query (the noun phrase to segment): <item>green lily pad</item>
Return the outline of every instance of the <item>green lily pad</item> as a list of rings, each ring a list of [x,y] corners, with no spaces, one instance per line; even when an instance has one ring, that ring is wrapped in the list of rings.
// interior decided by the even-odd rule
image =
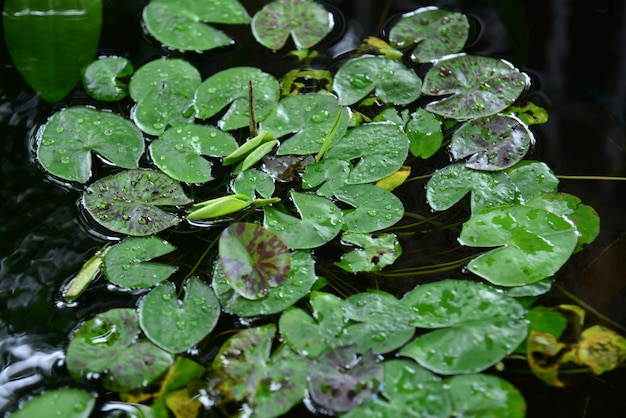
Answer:
[[[146,262],[149,260],[169,253],[175,250],[175,247],[163,240],[154,236],[147,237],[129,237],[109,248],[104,258],[103,272],[109,281],[119,286],[132,289],[141,288],[149,288],[166,279],[176,271],[178,267],[164,264]]]
[[[283,98],[279,103],[263,121],[260,126],[260,130],[270,132],[274,138],[280,138],[289,134],[294,134],[281,144],[277,152],[278,155],[301,155],[318,153],[321,149],[338,116],[340,119],[334,135],[337,139],[342,137],[347,130],[350,117],[347,109],[340,106],[333,95],[318,93],[310,93]]]
[[[419,97],[422,87],[422,81],[413,70],[406,67],[399,61],[380,56],[365,56],[352,59],[340,67],[335,76],[332,89],[338,94],[340,105],[351,105],[358,102],[372,92],[385,103],[391,103],[399,105],[405,105],[413,102]]]
[[[311,0],[275,0],[265,6],[254,15],[251,25],[252,32],[257,42],[270,49],[277,50],[283,47],[290,34],[297,49],[304,49],[311,48],[322,40],[334,28],[334,21],[332,15],[321,5]]]
[[[337,412],[346,412],[361,404],[377,391],[384,378],[383,366],[379,363],[380,359],[370,351],[359,357],[355,346],[346,346],[333,349],[321,355],[316,361],[312,362],[309,370],[308,379],[309,394],[313,402],[325,410]]]
[[[512,287],[501,287],[502,291],[503,289],[507,295],[516,298],[522,298],[538,296],[542,295],[548,292],[552,287],[553,282],[552,278],[546,278],[536,282],[528,285]]]
[[[82,73],[83,84],[87,93],[94,99],[104,101],[117,101],[127,96],[128,92],[127,85],[118,79],[131,75],[134,70],[132,63],[126,58],[114,56],[104,56],[93,62],[84,69]]]
[[[81,69],[93,60],[97,50],[102,24],[102,0],[50,2],[15,0],[8,0],[4,2],[2,21],[6,46],[17,69],[27,82],[44,100],[53,103],[63,99],[76,85],[81,77]]]
[[[275,233],[292,249],[305,249],[318,247],[333,239],[339,232],[343,224],[343,218],[341,210],[326,198],[311,194],[295,192],[291,189],[290,196],[301,218],[298,218],[272,207],[264,207],[264,227]]]
[[[488,171],[496,171],[511,167],[523,159],[534,140],[533,136],[528,127],[516,118],[498,115],[473,119],[465,123],[453,134],[450,146],[450,151],[454,158],[458,160],[469,156],[468,160],[464,162],[465,166],[474,169]]]
[[[384,362],[384,383],[380,395],[373,398],[342,416],[346,418],[390,418],[418,416],[437,418],[450,418],[452,410],[450,398],[448,392],[441,383],[441,379],[418,365],[414,361],[397,359]]]
[[[425,76],[422,91],[425,94],[433,96],[448,96],[438,101],[432,102],[426,106],[426,110],[445,117],[460,120],[466,120],[495,114],[505,109],[517,99],[529,83],[529,79],[527,75],[519,71],[506,61],[493,58],[467,55],[460,55],[441,60],[435,63]]]
[[[219,254],[222,271],[230,286],[242,296],[248,299],[259,299],[267,296],[269,289],[277,287],[285,283],[289,276],[291,268],[291,258],[289,250],[283,241],[273,232],[254,223],[237,222],[224,229],[219,239]]]
[[[444,379],[443,384],[448,386],[453,408],[452,416],[475,417],[521,418],[526,417],[526,403],[524,397],[512,384],[498,377],[484,374],[472,374],[468,375],[455,376]]]
[[[553,275],[569,258],[575,249],[578,239],[577,230],[573,223],[565,218],[545,210],[519,205],[486,210],[474,215],[464,223],[459,242],[464,245],[475,247],[499,247],[481,255],[469,262],[468,270],[497,285],[514,286],[530,284]]]
[[[354,249],[343,255],[337,265],[346,271],[354,273],[361,272],[365,272],[378,271],[383,268],[394,263],[397,258],[402,254],[402,248],[399,243],[395,234],[378,234],[374,236],[370,234],[349,232],[342,235],[342,243],[353,244],[362,248]]]
[[[433,114],[423,109],[419,108],[415,112],[411,114],[411,118],[406,125],[406,133],[409,139],[409,149],[413,155],[425,159],[430,158],[434,153],[438,151],[442,144],[443,139],[442,124]]]
[[[534,161],[521,161],[521,162],[505,171],[509,176],[515,186],[517,197],[516,202],[523,203],[542,193],[556,193],[558,188],[559,180],[549,167],[545,163]]]
[[[317,279],[313,260],[309,251],[296,251],[291,254],[291,272],[289,277],[283,285],[276,287],[271,287],[264,298],[252,300],[243,297],[230,286],[223,273],[219,262],[214,263],[212,286],[224,311],[243,317],[252,317],[262,315],[268,315],[281,312],[309,294],[311,288]]]
[[[332,196],[336,190],[342,187],[346,184],[352,166],[349,162],[341,160],[328,158],[308,165],[307,166],[302,176],[302,185],[303,189],[309,189],[320,186],[315,193],[322,196]]]
[[[139,321],[141,328],[149,339],[158,346],[171,353],[180,353],[189,349],[206,337],[214,329],[220,314],[220,305],[212,289],[196,276],[186,280],[184,288],[185,294],[183,301],[178,301],[176,288],[173,283],[163,283],[156,287],[142,299],[139,305]]]
[[[176,215],[162,210],[157,206],[169,206],[184,205],[190,203],[190,199],[185,195],[180,184],[160,172],[152,170],[130,170],[100,179],[87,188],[83,194],[81,203],[97,223],[112,231],[129,235],[140,236],[151,235],[178,224],[180,220]]]
[[[371,123],[373,124],[361,125],[349,131],[347,135],[330,148],[324,158],[348,161],[355,159],[360,159],[356,165],[351,171],[347,180],[348,184],[358,184],[374,182],[395,173],[401,168],[408,154],[409,144],[409,139],[399,126],[391,124]]]
[[[140,331],[136,310],[132,309],[113,309],[97,315],[83,324],[73,337],[67,349],[66,362],[70,375],[77,380],[88,376],[104,374],[103,384],[105,388],[116,392],[127,391],[143,387],[163,374],[173,362],[172,355],[162,350],[151,342],[145,339],[138,339]]]
[[[343,209],[343,218],[344,222],[343,229],[350,232],[358,232],[363,233],[381,230],[392,226],[404,217],[404,207],[401,201],[392,193],[380,187],[368,184],[359,184],[357,185],[347,185],[334,191],[335,197],[341,201],[347,203],[356,209]]]
[[[253,197],[258,193],[263,198],[269,199],[274,194],[275,186],[274,181],[270,175],[264,172],[253,169],[249,169],[238,174],[233,183],[233,189],[235,193]]]
[[[204,183],[213,179],[211,169],[213,164],[201,156],[210,156],[214,157],[225,156],[237,149],[238,145],[233,137],[213,126],[190,124],[179,124],[163,132],[162,136],[151,143],[149,149],[153,160],[157,167],[174,179],[190,183]]]
[[[313,291],[310,295],[310,304],[313,310],[312,315],[299,308],[291,307],[283,312],[278,322],[281,336],[290,347],[301,355],[310,358],[315,359],[325,352],[340,345],[342,341],[338,338],[344,326],[344,319],[342,307],[343,299],[328,293]]]
[[[405,295],[401,302],[408,308],[412,308],[414,312],[414,325],[427,328],[442,328],[420,336],[408,344],[399,353],[414,359],[423,367],[440,374],[474,373],[490,367],[515,350],[527,335],[527,323],[521,318],[525,311],[518,302],[497,290],[476,282],[453,280],[447,280],[419,286]]]
[[[204,23],[235,24],[246,24],[251,20],[246,10],[237,0],[152,0],[143,10],[143,21],[149,33],[166,46],[173,49],[195,51],[207,50],[230,45],[234,42],[222,32]]]
[[[146,64],[137,70],[130,80],[129,89],[131,97],[137,103],[131,113],[132,119],[142,131],[152,135],[161,135],[168,126],[173,124],[190,122],[194,120],[193,113],[188,110],[193,107],[193,98],[196,88],[201,84],[201,78],[198,70],[186,61],[179,59],[157,59]]]
[[[36,417],[57,416],[67,418],[88,418],[95,405],[96,398],[93,393],[78,389],[65,387],[59,389],[48,391],[29,400],[19,407],[21,408],[8,415],[9,418],[29,418]]]
[[[254,112],[257,121],[262,121],[278,103],[280,95],[280,87],[278,81],[272,76],[254,67],[234,67],[214,74],[205,80],[197,89],[194,102],[197,117],[204,119],[214,116],[222,109],[231,104],[228,110],[218,123],[219,127],[224,130],[231,130],[248,126],[250,122],[249,102],[250,92],[250,83],[252,84],[254,99]]]
[[[144,151],[144,142],[141,132],[129,121],[115,114],[84,107],[70,107],[55,113],[45,124],[38,135],[37,148],[37,159],[45,169],[53,175],[66,180],[84,183],[88,181],[91,175],[92,159],[92,151],[97,153],[113,164],[125,168],[137,168],[139,160]]]
[[[389,34],[389,41],[392,46],[398,48],[404,48],[412,45],[416,45],[411,55],[411,59],[416,62],[432,62],[445,56],[459,52],[463,49],[469,33],[469,22],[466,16],[462,14],[432,7],[423,7],[411,12],[403,14],[401,18],[392,28]]]

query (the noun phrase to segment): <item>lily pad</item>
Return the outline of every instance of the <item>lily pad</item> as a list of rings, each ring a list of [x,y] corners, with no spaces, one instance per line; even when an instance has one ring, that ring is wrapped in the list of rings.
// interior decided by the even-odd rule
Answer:
[[[230,45],[234,42],[222,32],[204,23],[237,24],[246,24],[251,20],[245,9],[237,0],[221,0],[217,1],[209,0],[153,0],[143,9],[143,20],[147,29],[151,35],[168,47],[181,50],[198,51],[207,50]]]
[[[334,191],[335,197],[341,201],[347,203],[356,209],[343,209],[343,218],[344,222],[343,229],[350,232],[358,232],[362,233],[378,231],[392,226],[404,217],[404,207],[402,203],[394,194],[380,187],[368,184],[359,184],[357,185],[347,185]]]
[[[453,416],[475,417],[522,418],[526,417],[526,403],[524,397],[512,384],[498,377],[484,374],[470,374],[450,377],[443,380],[443,384],[448,386],[453,408]]]
[[[380,359],[375,354],[368,352],[359,357],[354,346],[347,346],[333,349],[323,354],[315,361],[310,366],[308,377],[309,394],[314,403],[326,410],[337,412],[346,412],[361,404],[377,391],[384,379],[383,365],[379,363]]]
[[[96,398],[93,393],[78,389],[65,387],[59,389],[48,391],[40,395],[34,397],[19,407],[21,408],[7,416],[11,418],[26,418],[52,416],[57,416],[67,418],[88,418],[95,405]]]
[[[405,130],[410,142],[409,149],[413,155],[425,159],[429,158],[437,152],[441,146],[443,140],[442,123],[437,119],[435,115],[423,109],[419,108],[415,112],[411,114],[411,118],[406,125]]]
[[[83,324],[78,330],[72,339],[67,349],[66,363],[70,375],[77,380],[87,376],[99,375],[104,372],[104,387],[115,392],[132,390],[143,387],[164,373],[173,362],[172,355],[162,350],[151,342],[145,339],[138,339],[140,331],[136,310],[132,309],[113,309],[97,315]]]
[[[237,149],[238,145],[233,137],[213,126],[190,124],[179,124],[167,130],[160,138],[153,141],[150,145],[150,152],[153,160],[157,167],[174,179],[190,183],[204,183],[213,179],[211,170],[212,166],[211,162],[201,156],[210,156],[214,157],[225,156]]]
[[[413,70],[406,67],[399,61],[381,56],[363,56],[349,61],[340,67],[335,76],[332,89],[338,94],[340,105],[351,105],[358,102],[372,92],[385,103],[391,103],[399,105],[405,105],[413,102],[419,97],[422,87],[422,81]]]
[[[411,59],[416,62],[432,62],[445,56],[459,52],[463,49],[469,35],[469,22],[466,16],[460,13],[439,9],[435,7],[424,7],[411,12],[403,14],[399,21],[393,26],[389,34],[389,38],[391,45],[397,48],[403,48],[417,44],[411,55]]]
[[[292,190],[290,196],[301,218],[297,218],[272,207],[264,207],[264,227],[276,233],[285,243],[289,248],[298,249],[316,248],[333,239],[339,232],[343,224],[343,218],[341,210],[326,198],[310,194],[296,192]]]
[[[347,271],[352,273],[378,271],[383,268],[394,263],[397,258],[402,254],[402,248],[399,243],[395,234],[378,234],[374,236],[370,234],[349,232],[342,235],[342,243],[349,245],[356,245],[362,248],[352,250],[342,256],[340,261],[335,264]]]
[[[185,195],[180,184],[164,174],[153,170],[128,170],[101,179],[95,182],[84,191],[82,198],[82,205],[97,223],[112,231],[130,235],[139,236],[151,235],[178,224],[180,219],[174,214],[162,210],[157,206],[169,206],[184,205],[190,203],[190,199]]]
[[[262,315],[268,315],[281,312],[309,294],[311,288],[318,278],[315,273],[314,262],[310,253],[306,251],[296,251],[291,254],[291,272],[289,277],[283,285],[276,287],[271,287],[264,298],[252,300],[245,298],[235,291],[228,283],[218,261],[214,265],[212,286],[223,308],[227,312],[243,317],[252,317]]]
[[[425,76],[422,91],[425,94],[433,96],[448,96],[438,101],[432,102],[426,106],[426,110],[445,117],[460,120],[466,120],[495,114],[505,109],[517,99],[529,83],[529,79],[527,75],[519,71],[512,65],[506,61],[493,58],[467,55],[459,55],[444,59],[435,63]]]
[[[307,166],[302,176],[302,183],[303,189],[309,189],[320,186],[315,193],[322,196],[330,196],[334,194],[334,191],[342,187],[346,184],[352,166],[349,162],[341,160],[328,158],[308,165]]]
[[[133,73],[134,69],[131,62],[127,58],[114,56],[105,56],[98,59],[90,64],[84,69],[82,74],[84,87],[86,91],[92,98],[103,101],[117,101],[127,96],[128,92],[127,85],[118,79],[129,76]]]
[[[228,110],[217,124],[222,130],[231,130],[248,126],[250,122],[249,100],[250,96],[250,85],[252,85],[254,100],[254,113],[257,121],[262,121],[278,103],[280,95],[280,87],[278,81],[272,76],[255,67],[235,67],[218,72],[206,79],[197,89],[194,102],[197,117],[204,119],[214,116],[224,108],[231,104]]]
[[[144,141],[141,132],[129,121],[115,114],[84,107],[70,107],[57,112],[48,120],[39,133],[37,144],[37,159],[45,169],[53,175],[62,179],[82,183],[87,182],[91,176],[92,158],[92,151],[100,155],[112,164],[125,168],[137,168],[139,160],[144,151]]]
[[[263,171],[259,171],[254,169],[249,169],[238,174],[233,184],[233,188],[235,193],[253,197],[258,193],[262,198],[268,199],[274,194],[275,186],[274,182],[271,176]]]
[[[277,50],[283,47],[290,34],[297,49],[304,49],[311,48],[322,40],[334,28],[334,20],[331,14],[321,5],[311,0],[275,0],[265,6],[254,15],[251,25],[252,32],[257,42],[270,49]]]
[[[508,116],[495,115],[473,119],[465,123],[453,134],[450,146],[450,151],[454,158],[458,160],[469,156],[468,160],[464,162],[465,166],[474,169],[488,171],[496,171],[511,167],[523,159],[534,140],[533,136],[528,127],[516,118]]]
[[[149,288],[166,279],[177,270],[177,266],[155,263],[147,263],[148,260],[167,254],[175,250],[175,247],[163,240],[154,236],[148,237],[128,237],[108,250],[104,258],[103,272],[109,281],[119,286],[132,289],[139,288]]]
[[[219,239],[219,254],[222,271],[230,286],[242,296],[248,299],[259,299],[267,296],[269,289],[277,287],[285,283],[289,276],[291,268],[291,258],[289,250],[283,241],[274,233],[256,224],[239,222],[231,225],[224,229]]]
[[[171,353],[180,353],[189,349],[206,337],[214,329],[220,314],[220,305],[211,288],[196,276],[187,280],[184,287],[185,295],[183,300],[179,302],[174,284],[167,282],[156,287],[142,299],[139,305],[139,321],[141,328],[149,339],[158,346]]]
[[[578,239],[577,230],[573,223],[565,218],[545,210],[519,205],[486,210],[474,215],[464,224],[459,240],[461,244],[474,247],[499,247],[481,255],[469,262],[468,270],[497,285],[514,286],[530,284],[553,275],[569,258],[575,249]]]
[[[373,124],[361,125],[351,130],[326,153],[325,158],[349,161],[355,159],[360,159],[347,178],[348,184],[358,184],[374,182],[395,173],[401,168],[408,154],[409,144],[409,139],[399,126],[391,124],[371,123]]]

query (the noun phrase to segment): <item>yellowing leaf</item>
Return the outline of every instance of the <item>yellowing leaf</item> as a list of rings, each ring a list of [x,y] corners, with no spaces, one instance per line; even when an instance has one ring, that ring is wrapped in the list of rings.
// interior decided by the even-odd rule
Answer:
[[[529,365],[534,374],[540,379],[552,386],[563,387],[564,385],[558,378],[558,373],[561,362],[561,358],[554,359],[562,350],[566,348],[565,344],[558,341],[557,337],[551,334],[531,331],[527,341],[527,356]]]
[[[391,191],[403,184],[410,174],[411,170],[410,166],[402,166],[399,170],[392,174],[376,182],[376,186],[380,187],[386,190]]]
[[[359,48],[359,52],[363,54],[374,54],[383,55],[388,58],[396,60],[400,60],[402,57],[402,52],[396,49],[391,46],[386,42],[379,38],[372,36],[365,39],[362,43]]]
[[[184,388],[168,394],[165,399],[165,403],[169,409],[173,412],[176,418],[196,418],[202,405],[199,400],[190,397],[187,389]]]
[[[576,360],[578,364],[585,365],[596,375],[598,375],[615,368],[626,361],[626,338],[602,326],[597,325],[586,329],[581,335],[581,339],[576,350]]]

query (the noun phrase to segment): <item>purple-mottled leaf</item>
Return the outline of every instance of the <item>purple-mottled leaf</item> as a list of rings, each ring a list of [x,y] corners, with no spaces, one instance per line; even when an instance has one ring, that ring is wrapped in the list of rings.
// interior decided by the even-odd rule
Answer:
[[[279,286],[286,282],[290,274],[291,258],[288,247],[275,233],[256,224],[240,222],[231,225],[222,232],[219,243],[220,264],[225,277],[231,287],[242,296],[249,299],[258,299],[266,296],[270,288]]]
[[[97,223],[112,231],[130,235],[141,236],[151,235],[175,225],[179,224],[179,218],[174,214],[162,210],[157,206],[166,206],[183,205],[190,203],[190,199],[185,195],[180,184],[161,172],[150,170],[129,170],[100,179],[86,189],[82,198],[82,204]]]

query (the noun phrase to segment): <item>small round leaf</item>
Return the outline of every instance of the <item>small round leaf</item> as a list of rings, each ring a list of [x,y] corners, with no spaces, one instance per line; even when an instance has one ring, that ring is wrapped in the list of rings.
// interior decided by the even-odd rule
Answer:
[[[130,76],[134,70],[131,62],[127,58],[112,56],[107,57],[101,57],[85,68],[83,72],[83,84],[87,92],[92,98],[103,101],[118,101],[125,97],[128,93],[127,86],[118,79],[120,78]]]
[[[11,418],[26,418],[56,416],[66,418],[88,418],[95,405],[96,398],[93,393],[78,389],[66,387],[49,391],[34,397],[19,407],[21,408],[7,416]]]
[[[448,386],[452,402],[454,416],[466,417],[524,418],[526,414],[526,403],[522,394],[512,384],[498,377],[484,374],[471,374],[469,375],[455,376],[444,379],[443,383]]]
[[[400,220],[404,215],[404,208],[402,203],[395,195],[388,191],[377,186],[366,184],[360,184],[358,185],[347,185],[334,191],[334,195],[338,199],[355,207],[355,209],[347,209],[343,211],[344,224],[343,229],[347,231],[364,233],[378,231],[392,226]]]

